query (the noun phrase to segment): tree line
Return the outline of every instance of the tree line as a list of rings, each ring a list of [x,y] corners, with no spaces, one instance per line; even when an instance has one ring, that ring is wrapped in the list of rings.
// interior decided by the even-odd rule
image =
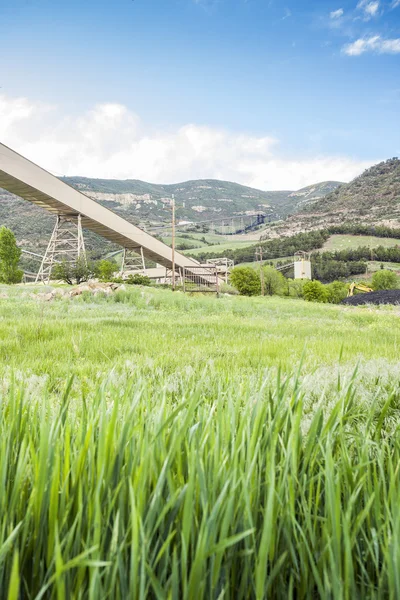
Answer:
[[[325,251],[325,252],[316,254],[316,255],[323,256],[324,260],[345,261],[343,262],[363,261],[400,262],[400,246],[387,247],[379,246],[375,248],[370,248],[367,246],[361,246],[357,248],[332,251]]]
[[[330,235],[339,234],[359,235],[372,236],[384,238],[395,238],[400,239],[400,228],[392,228],[381,225],[365,225],[356,223],[354,224],[336,225],[332,226],[327,229]]]
[[[291,256],[300,251],[310,252],[321,249],[331,235],[340,234],[373,236],[383,238],[400,239],[400,229],[394,229],[384,226],[379,226],[356,224],[338,225],[324,229],[301,233],[286,237],[264,241],[244,248],[198,253],[192,257],[204,262],[209,258],[218,258],[222,256],[234,260],[236,264],[255,261],[255,255],[257,248],[262,247],[264,260],[268,260],[287,256]],[[368,246],[353,250],[334,251],[331,260],[347,261],[374,260],[385,262],[400,262],[400,249],[396,250],[397,247],[386,248],[381,247],[371,250]]]
[[[247,247],[230,250],[217,251],[212,253],[208,252],[198,253],[192,256],[203,263],[210,258],[217,258],[223,256],[233,260],[236,264],[247,262],[254,262],[257,248],[261,247],[263,251],[263,258],[266,260],[278,258],[286,256],[291,256],[300,251],[309,252],[316,249],[322,248],[324,244],[331,234],[326,230],[318,230],[309,232],[297,234],[293,236],[279,238],[261,242]],[[191,256],[189,252],[187,256]]]
[[[248,266],[238,266],[233,269],[230,278],[230,283],[241,295],[250,296],[257,296],[261,295],[270,296],[277,295],[282,297],[303,298],[308,301],[338,304],[348,296],[350,284],[337,280],[325,283],[317,280],[295,280],[285,277],[271,266],[267,265],[257,270]],[[372,280],[372,287],[373,291],[383,290],[398,289],[399,279],[393,271],[381,270],[374,273]]]

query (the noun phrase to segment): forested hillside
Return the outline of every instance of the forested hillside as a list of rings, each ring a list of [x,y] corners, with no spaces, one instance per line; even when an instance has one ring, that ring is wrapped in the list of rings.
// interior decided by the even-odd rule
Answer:
[[[205,180],[191,181],[174,185],[156,185],[134,180],[114,180],[92,179],[81,177],[70,177],[63,180],[131,222],[143,227],[148,227],[152,224],[169,223],[171,219],[171,196],[175,196],[177,221],[187,221],[194,222],[227,219],[248,213],[260,212],[265,213],[267,220],[277,220],[285,217],[306,199],[321,197],[330,190],[340,184],[336,182],[326,182],[314,185],[296,192],[291,191],[265,192],[233,183],[215,180]],[[19,244],[29,249],[42,249],[46,246],[54,224],[54,217],[45,211],[0,189],[0,224],[10,227],[15,233]],[[97,250],[108,247],[109,243],[87,232],[88,248]]]

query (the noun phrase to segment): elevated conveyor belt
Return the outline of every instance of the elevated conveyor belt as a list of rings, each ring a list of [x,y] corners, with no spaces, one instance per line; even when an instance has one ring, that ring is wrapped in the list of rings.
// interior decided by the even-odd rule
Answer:
[[[172,268],[172,252],[171,248],[82,193],[76,190],[48,172],[4,145],[0,143],[0,187],[57,215],[70,216],[81,215],[82,226],[123,247],[139,253],[142,247],[144,257],[168,268]],[[198,262],[175,251],[175,262],[176,268],[199,266]]]

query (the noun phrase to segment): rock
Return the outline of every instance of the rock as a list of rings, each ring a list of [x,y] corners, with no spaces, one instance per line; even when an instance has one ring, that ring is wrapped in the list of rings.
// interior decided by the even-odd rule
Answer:
[[[82,289],[78,288],[73,288],[75,289],[70,290],[69,295],[71,297],[73,297],[78,296],[82,294]]]
[[[43,301],[50,301],[54,299],[54,297],[52,293],[50,292],[46,293],[40,293],[36,295],[36,298]]]
[[[68,295],[68,291],[61,288],[57,288],[52,291],[53,296],[56,297],[63,297],[66,295]]]

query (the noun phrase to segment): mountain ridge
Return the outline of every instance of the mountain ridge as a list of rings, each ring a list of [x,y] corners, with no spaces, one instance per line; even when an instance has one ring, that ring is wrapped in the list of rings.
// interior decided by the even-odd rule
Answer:
[[[177,221],[188,221],[195,222],[230,218],[248,213],[264,212],[270,221],[285,219],[305,199],[312,200],[337,187],[339,182],[324,182],[296,190],[266,192],[231,182],[213,179],[191,180],[174,184],[151,184],[138,180],[117,180],[95,179],[76,176],[60,178],[61,180],[89,196],[134,224],[144,227],[159,223],[169,223],[171,219],[171,195],[175,195],[177,208],[176,213]],[[54,216],[42,209],[5,191],[0,190],[0,223],[9,227],[15,232],[19,244],[26,249],[41,251],[46,248],[54,223]],[[88,240],[87,247],[92,250],[109,249],[109,243],[86,231],[84,237]]]
[[[274,236],[285,235],[290,235],[301,232],[324,228],[340,224],[347,223],[371,225],[371,224],[382,225],[395,228],[400,227],[400,160],[396,156],[370,167],[352,181],[337,188],[320,199],[309,199],[295,211],[285,222],[274,227]]]
[[[119,180],[109,179],[96,179],[79,176],[61,178],[63,181],[94,199],[114,209],[122,209],[128,215],[134,215],[140,219],[165,221],[170,219],[170,202],[173,194],[175,197],[178,214],[182,219],[195,221],[216,218],[227,218],[248,212],[264,212],[273,220],[286,218],[303,199],[303,194],[309,195],[313,198],[319,198],[342,184],[338,182],[323,182],[297,190],[265,191],[224,180],[208,179],[190,180],[173,184],[154,184],[134,179]]]

